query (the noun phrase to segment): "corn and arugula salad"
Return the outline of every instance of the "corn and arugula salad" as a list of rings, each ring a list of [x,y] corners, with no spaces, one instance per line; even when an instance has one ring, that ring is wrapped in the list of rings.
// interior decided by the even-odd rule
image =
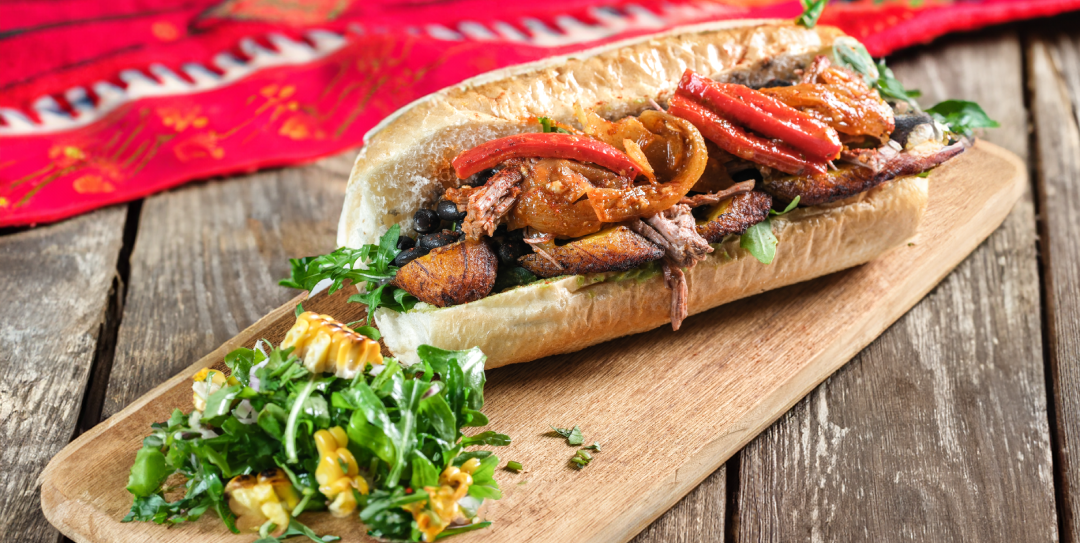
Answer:
[[[318,535],[296,518],[305,512],[325,511],[336,517],[358,516],[371,535],[393,540],[430,541],[491,525],[477,518],[482,500],[502,497],[493,473],[500,460],[488,450],[463,450],[476,445],[505,446],[511,438],[491,430],[465,437],[462,428],[486,426],[488,418],[482,413],[485,357],[479,349],[448,351],[424,345],[417,350],[421,363],[408,367],[381,355],[376,341],[325,315],[304,312],[277,349],[261,340],[254,349],[240,348],[224,357],[229,373],[206,368],[194,375],[192,412],[176,409],[167,421],[153,424],[131,469],[127,488],[135,497],[126,521],[149,521],[169,525],[195,520],[211,508],[233,533],[258,532],[257,543],[269,543],[300,535],[321,542],[340,539],[331,535]]]

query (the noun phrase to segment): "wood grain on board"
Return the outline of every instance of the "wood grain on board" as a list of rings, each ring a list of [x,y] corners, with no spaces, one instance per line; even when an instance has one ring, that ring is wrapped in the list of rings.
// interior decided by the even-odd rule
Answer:
[[[972,540],[981,541],[1052,541],[1057,533],[1041,339],[1034,213],[1028,193],[998,230],[925,299],[850,363],[741,452],[738,541]],[[1014,32],[991,37],[951,39],[918,55],[916,61],[891,62],[901,82],[923,91],[922,104],[928,106],[948,98],[970,99],[982,104],[1002,126],[984,136],[1026,158],[1027,145],[1021,49]]]
[[[308,167],[273,170],[227,181],[202,183],[146,198],[131,259],[129,287],[102,418],[106,418],[236,334],[297,293],[276,284],[289,273],[288,259],[333,251],[338,218],[353,151]]]
[[[0,282],[0,299],[2,303],[2,328],[0,332],[0,512],[0,540],[19,534],[19,541],[57,541],[57,530],[48,524],[39,507],[37,478],[47,462],[73,438],[84,393],[98,347],[99,335],[107,315],[116,275],[116,265],[122,242],[127,206],[110,207],[57,225],[15,233],[0,238],[0,267],[5,281]]]
[[[1041,219],[1040,242],[1044,275],[1048,356],[1053,380],[1056,450],[1064,541],[1080,542],[1080,241],[1080,96],[1080,36],[1073,30],[1034,37],[1028,50],[1029,81],[1037,146],[1037,176]]]
[[[1012,155],[990,144],[982,144],[931,174],[930,207],[917,245],[903,246],[867,265],[737,302],[688,319],[677,334],[663,328],[570,354],[493,370],[488,375],[487,407],[492,428],[515,437],[513,444],[499,451],[506,458],[521,461],[530,470],[526,474],[499,473],[505,497],[489,504],[485,516],[495,521],[493,528],[461,536],[460,541],[628,541],[718,468],[724,461],[903,314],[1000,224],[1026,186],[1024,165]],[[150,421],[166,418],[173,407],[189,405],[191,367],[167,381],[101,425],[80,437],[53,460],[42,477],[42,506],[50,520],[77,541],[240,541],[209,515],[194,524],[168,530],[152,524],[119,524],[131,501],[124,488],[127,470]],[[587,440],[602,441],[604,449],[586,470],[572,471],[568,461],[575,449],[549,434],[547,424],[580,424]],[[289,303],[196,365],[218,364],[227,348],[260,337],[279,340],[294,318]],[[366,540],[357,522],[314,514],[303,517],[318,531],[340,534],[350,541]],[[361,308],[333,309],[343,319],[352,318]]]

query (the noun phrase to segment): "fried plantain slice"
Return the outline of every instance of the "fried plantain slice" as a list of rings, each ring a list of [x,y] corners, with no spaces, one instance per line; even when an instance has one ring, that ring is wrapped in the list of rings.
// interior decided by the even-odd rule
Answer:
[[[772,199],[768,194],[758,191],[752,191],[734,196],[718,203],[707,212],[706,219],[697,222],[697,231],[710,243],[717,243],[729,234],[742,234],[751,226],[766,219],[772,204]]]
[[[799,195],[799,206],[812,206],[836,201],[865,191],[896,177],[916,174],[930,169],[963,152],[964,148],[962,144],[958,143],[944,148],[927,143],[928,150],[917,149],[910,152],[904,152],[889,160],[877,171],[871,168],[848,164],[823,174],[796,176],[783,174],[766,176],[762,184],[763,189],[782,201],[789,202]],[[932,151],[933,146],[940,150]]]
[[[552,260],[538,253],[529,254],[518,259],[522,266],[539,277],[545,278],[554,276],[629,270],[647,262],[661,258],[664,254],[663,250],[624,226],[616,226],[584,237],[561,246],[555,246],[545,250]]]
[[[391,284],[407,291],[422,301],[440,307],[463,304],[483,298],[491,292],[496,279],[497,257],[483,241],[465,240],[434,249],[430,253],[407,264],[398,271]]]

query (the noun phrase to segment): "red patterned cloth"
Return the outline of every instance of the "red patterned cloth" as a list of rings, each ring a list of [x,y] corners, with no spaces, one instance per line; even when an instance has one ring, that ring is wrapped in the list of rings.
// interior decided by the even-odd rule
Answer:
[[[796,0],[601,0],[512,3],[490,0],[117,0],[106,2],[85,0],[6,0],[0,12],[0,226],[35,224],[59,220],[109,204],[135,199],[196,179],[309,161],[361,144],[364,133],[392,111],[414,99],[484,71],[692,23],[733,18],[794,17],[802,10]],[[1080,0],[971,0],[879,3],[860,1],[830,4],[821,20],[862,39],[875,56],[945,34],[1015,19],[1044,16],[1080,8]]]

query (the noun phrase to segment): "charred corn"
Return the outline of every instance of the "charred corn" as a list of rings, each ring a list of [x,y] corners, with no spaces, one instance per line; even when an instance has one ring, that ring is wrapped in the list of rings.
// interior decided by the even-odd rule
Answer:
[[[193,400],[194,408],[199,411],[204,411],[206,407],[206,403],[209,396],[226,385],[235,385],[240,382],[232,376],[226,377],[224,373],[213,369],[205,368],[197,372],[193,377]]]
[[[430,499],[404,505],[403,509],[412,514],[420,532],[424,534],[424,541],[429,542],[435,541],[436,537],[451,524],[454,519],[461,515],[458,501],[466,495],[473,482],[471,475],[480,467],[480,460],[473,458],[465,462],[461,467],[449,466],[440,474],[439,487],[424,487]]]
[[[352,490],[354,489],[365,496],[369,490],[366,480],[360,475],[357,463],[352,453],[347,448],[348,438],[342,427],[334,427],[327,430],[320,430],[315,433],[314,438],[320,459],[317,467],[315,476],[318,483],[320,492],[332,501],[328,507],[334,517],[346,517],[356,509],[357,503]]]
[[[299,316],[281,344],[281,348],[294,347],[293,353],[301,359],[304,367],[313,373],[333,372],[337,377],[351,379],[364,370],[366,364],[382,364],[383,360],[379,344],[359,334],[327,315],[322,315],[312,312],[304,312]]]
[[[245,531],[258,531],[268,520],[277,526],[272,534],[281,535],[287,528],[290,521],[289,512],[299,504],[299,498],[290,481],[281,469],[270,469],[255,475],[241,475],[233,478],[226,486],[225,491],[228,496],[230,510],[238,516],[237,527]]]

